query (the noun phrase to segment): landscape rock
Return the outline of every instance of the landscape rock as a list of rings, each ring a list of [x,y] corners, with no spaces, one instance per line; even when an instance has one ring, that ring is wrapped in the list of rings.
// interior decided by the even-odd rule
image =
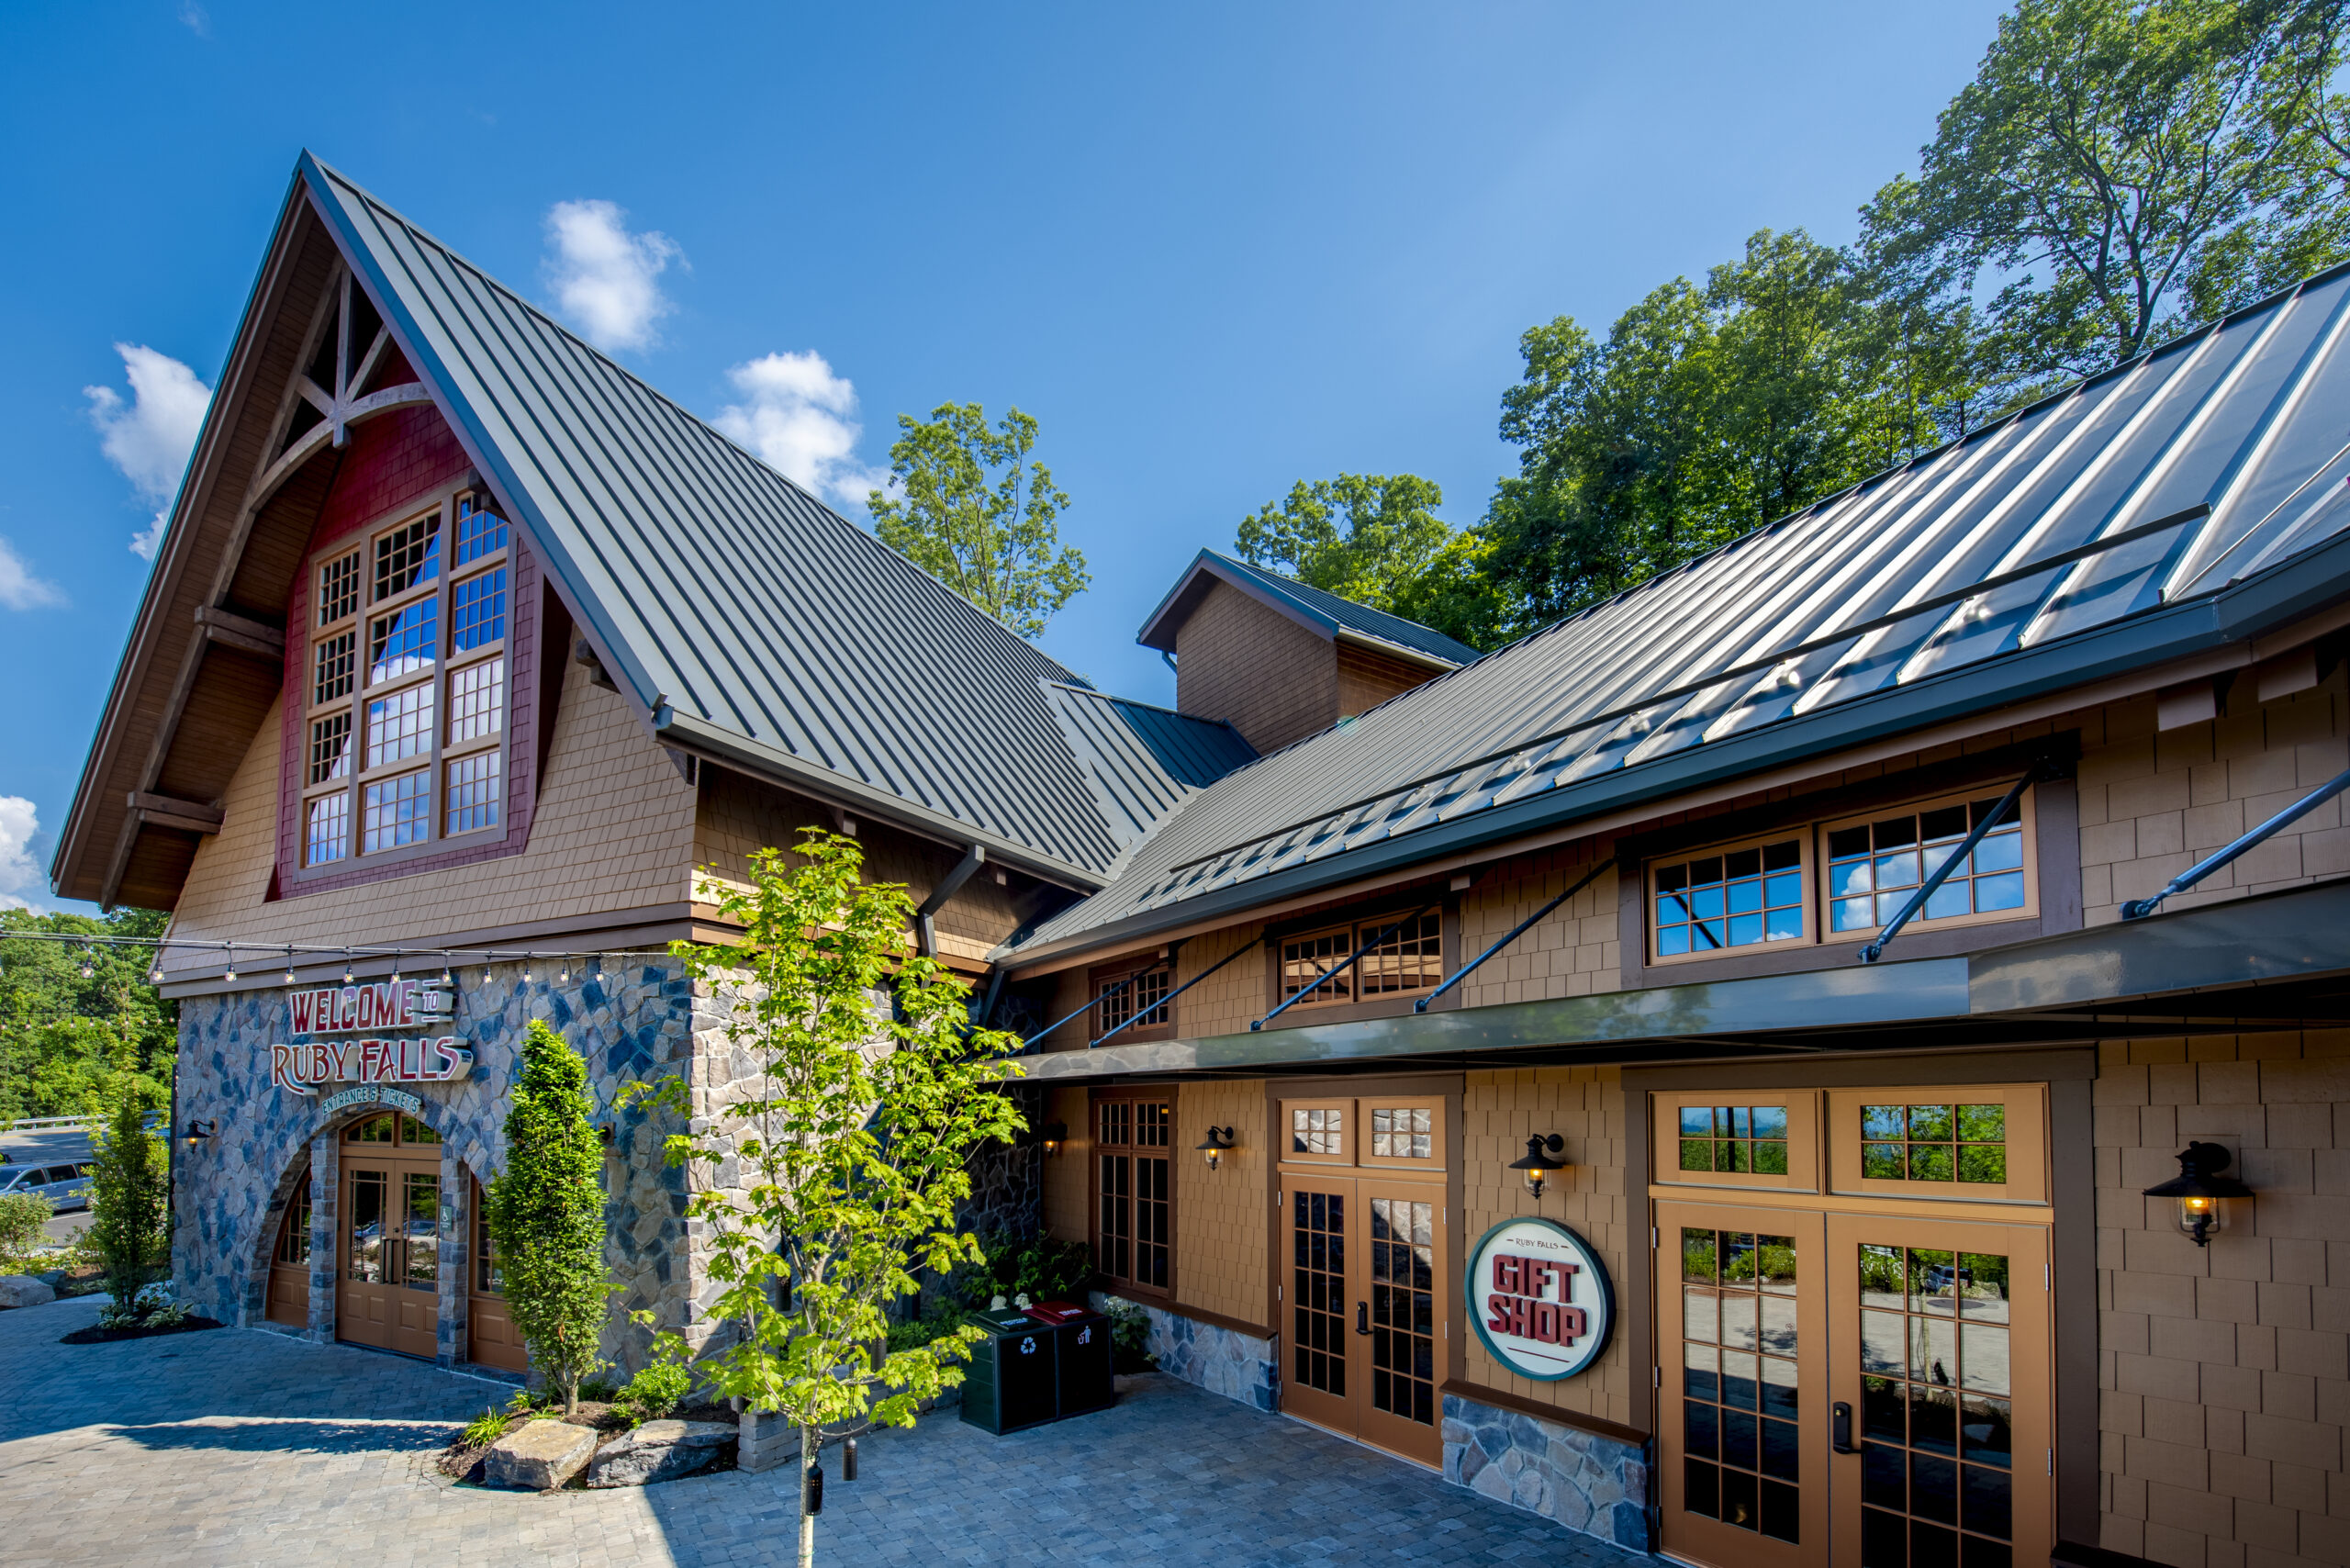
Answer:
[[[595,1454],[598,1434],[592,1429],[550,1419],[531,1421],[498,1439],[486,1455],[484,1479],[490,1484],[544,1491],[559,1488],[579,1473]]]
[[[598,1452],[589,1466],[587,1485],[595,1489],[636,1486],[676,1479],[707,1467],[737,1438],[737,1428],[726,1424],[664,1419],[644,1423]]]
[[[49,1283],[28,1275],[0,1276],[0,1308],[17,1308],[44,1305],[56,1300],[56,1293]]]

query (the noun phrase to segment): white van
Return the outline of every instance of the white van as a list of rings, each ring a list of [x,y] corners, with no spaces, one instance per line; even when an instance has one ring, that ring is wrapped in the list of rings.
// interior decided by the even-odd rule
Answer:
[[[0,1195],[15,1193],[35,1193],[49,1199],[55,1213],[89,1207],[89,1162],[0,1166]]]

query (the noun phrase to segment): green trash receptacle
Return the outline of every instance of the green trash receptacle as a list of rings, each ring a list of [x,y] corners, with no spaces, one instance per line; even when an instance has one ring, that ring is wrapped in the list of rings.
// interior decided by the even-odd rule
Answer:
[[[959,1418],[998,1435],[1052,1421],[1058,1413],[1057,1329],[1044,1327],[1020,1313],[975,1313],[969,1320],[988,1336],[974,1349],[966,1374]]]

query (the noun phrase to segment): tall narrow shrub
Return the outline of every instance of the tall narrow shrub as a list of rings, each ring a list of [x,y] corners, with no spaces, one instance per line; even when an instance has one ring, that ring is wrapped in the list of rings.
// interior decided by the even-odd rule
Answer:
[[[612,1291],[606,1266],[602,1150],[591,1125],[585,1061],[543,1022],[532,1020],[522,1048],[522,1071],[506,1123],[507,1165],[486,1189],[485,1212],[499,1262],[509,1312],[524,1339],[532,1364],[564,1397],[567,1413],[576,1408],[579,1383],[604,1365],[598,1350]]]
[[[89,1244],[104,1265],[115,1309],[127,1315],[133,1311],[140,1289],[167,1272],[168,1243],[165,1222],[169,1175],[168,1150],[163,1140],[145,1127],[146,1098],[139,1080],[127,1073],[118,1075],[108,1089],[106,1114],[91,1128],[94,1149]]]

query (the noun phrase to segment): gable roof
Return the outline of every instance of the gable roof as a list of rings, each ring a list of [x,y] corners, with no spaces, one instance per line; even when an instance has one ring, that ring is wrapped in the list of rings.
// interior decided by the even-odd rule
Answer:
[[[1624,808],[2262,634],[2350,592],[2350,278],[2337,268],[1820,502],[1230,775],[1186,803],[1139,848],[1112,886],[1038,926],[1013,957],[1024,961],[1212,918]]]
[[[1417,665],[1441,670],[1458,667],[1478,658],[1476,649],[1417,622],[1356,602],[1273,571],[1203,548],[1136,633],[1139,644],[1166,652],[1175,652],[1177,631],[1214,582],[1223,581],[1327,639],[1372,646]]]
[[[232,766],[278,689],[283,668],[255,617],[278,616],[308,535],[307,517],[255,527],[309,477],[297,472],[268,493],[255,480],[317,306],[340,258],[350,266],[474,464],[532,544],[598,658],[658,739],[758,777],[950,841],[984,845],[991,859],[1080,890],[1100,885],[1152,801],[1179,798],[1166,788],[1105,800],[1098,758],[1075,752],[1046,689],[1084,680],[632,375],[337,172],[302,155],[110,696],[51,874],[64,897],[113,898],[106,857],[144,856],[130,897],[169,908],[194,847],[187,832],[148,833],[126,795],[153,789],[165,757],[198,749]],[[200,749],[173,744],[183,722],[215,687],[227,694]],[[187,641],[187,623],[233,602],[250,633]],[[205,775],[183,787],[180,806],[218,797],[226,779]]]

